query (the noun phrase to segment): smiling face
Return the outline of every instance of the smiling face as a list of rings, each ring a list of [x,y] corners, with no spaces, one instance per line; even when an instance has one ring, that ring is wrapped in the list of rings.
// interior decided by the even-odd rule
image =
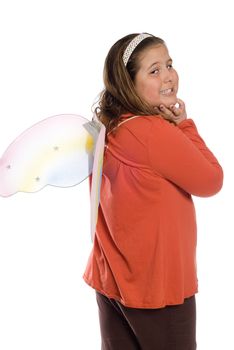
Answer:
[[[152,46],[141,53],[139,57],[139,63],[140,67],[135,77],[135,82],[134,82],[136,91],[139,96],[152,107],[157,107],[161,104],[163,104],[167,107],[177,102],[178,80],[178,74],[172,66],[172,60],[170,57],[166,46],[159,44],[161,45]]]

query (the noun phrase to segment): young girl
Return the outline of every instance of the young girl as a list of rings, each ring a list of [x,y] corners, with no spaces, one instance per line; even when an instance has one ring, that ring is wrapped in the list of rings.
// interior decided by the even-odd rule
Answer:
[[[95,289],[98,306],[103,350],[131,350],[135,349],[152,350],[196,350],[196,312],[195,295],[198,291],[198,284],[196,266],[196,219],[192,195],[203,197],[215,195],[222,187],[223,175],[222,168],[199,134],[193,120],[187,117],[184,102],[177,97],[178,85],[178,77],[165,43],[162,39],[149,34],[144,33],[128,35],[116,42],[110,50],[105,61],[104,74],[105,89],[102,93],[96,113],[99,120],[105,124],[107,131],[98,217],[94,244],[84,276],[85,281]]]

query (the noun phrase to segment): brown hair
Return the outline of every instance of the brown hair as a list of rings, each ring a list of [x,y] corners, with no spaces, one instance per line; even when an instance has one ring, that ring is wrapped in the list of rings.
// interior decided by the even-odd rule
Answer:
[[[111,47],[105,60],[103,77],[105,89],[101,92],[98,105],[95,110],[97,117],[106,127],[107,133],[115,127],[118,123],[122,114],[127,113],[132,113],[135,115],[156,115],[155,110],[139,97],[134,86],[134,82],[136,74],[139,69],[139,56],[142,51],[154,45],[166,45],[164,41],[159,37],[151,36],[146,38],[140,42],[131,55],[125,68],[125,66],[122,57],[127,46],[137,34],[130,34],[120,39]]]

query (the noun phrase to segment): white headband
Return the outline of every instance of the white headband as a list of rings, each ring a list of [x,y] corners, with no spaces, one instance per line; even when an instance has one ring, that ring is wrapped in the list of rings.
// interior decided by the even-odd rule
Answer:
[[[152,35],[150,34],[143,33],[138,35],[137,35],[129,44],[125,50],[123,56],[123,61],[125,66],[126,66],[130,57],[135,49],[141,41],[148,37],[152,37]]]

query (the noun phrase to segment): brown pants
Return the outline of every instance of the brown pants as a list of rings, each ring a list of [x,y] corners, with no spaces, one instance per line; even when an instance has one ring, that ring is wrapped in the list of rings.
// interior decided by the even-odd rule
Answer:
[[[158,309],[139,309],[126,307],[114,299],[110,299],[101,294],[96,291],[96,295],[99,311],[99,315],[102,345],[101,350],[196,350],[196,304],[195,295],[189,298],[185,299],[184,303],[180,305],[173,305]]]

